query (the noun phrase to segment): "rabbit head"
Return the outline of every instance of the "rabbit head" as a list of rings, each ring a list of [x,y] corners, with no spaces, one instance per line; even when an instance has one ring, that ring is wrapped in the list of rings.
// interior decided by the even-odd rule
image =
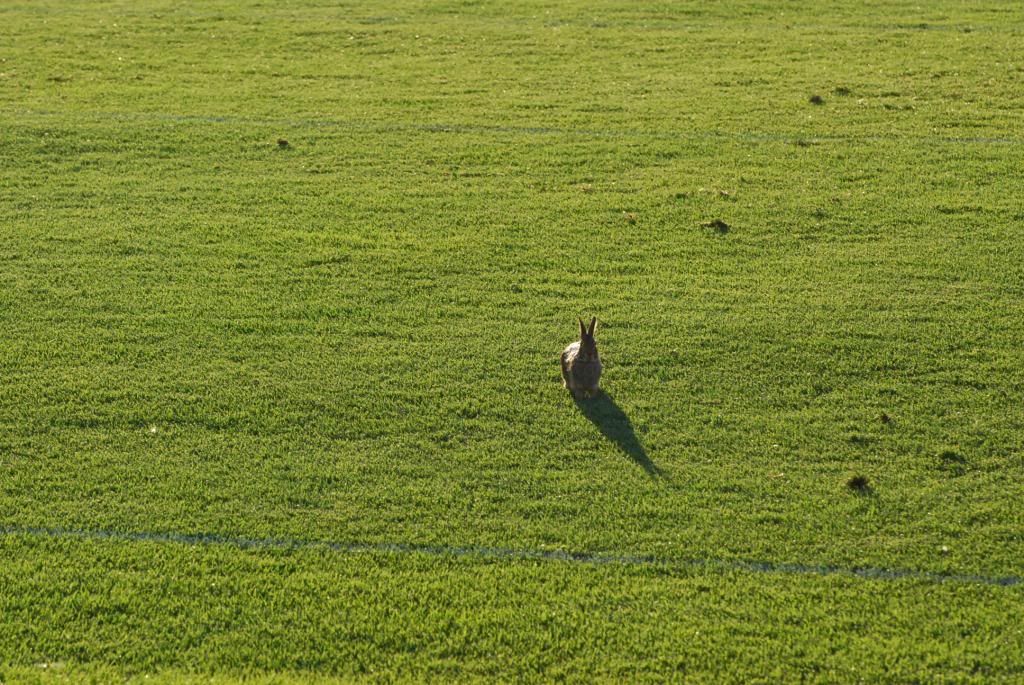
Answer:
[[[579,319],[580,337],[579,357],[582,359],[598,359],[598,352],[596,342],[594,335],[597,321],[595,316],[591,320],[589,327],[585,325],[582,319]]]

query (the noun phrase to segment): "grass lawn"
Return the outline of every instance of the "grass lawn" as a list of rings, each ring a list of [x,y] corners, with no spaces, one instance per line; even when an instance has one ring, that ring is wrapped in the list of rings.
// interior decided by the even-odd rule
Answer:
[[[105,681],[187,682],[379,680],[1016,681],[1024,678],[1024,182],[1024,10],[1008,2],[598,2],[315,3],[8,0],[0,11],[0,682]],[[558,355],[588,316],[597,315],[606,395],[578,406],[560,385]]]

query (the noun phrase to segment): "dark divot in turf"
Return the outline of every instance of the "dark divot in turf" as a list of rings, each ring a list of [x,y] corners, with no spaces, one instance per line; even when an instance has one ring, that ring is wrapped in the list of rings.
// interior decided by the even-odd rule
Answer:
[[[872,437],[864,434],[855,433],[848,436],[848,442],[854,445],[861,446],[867,446],[873,441]]]
[[[727,233],[731,227],[725,221],[716,218],[714,220],[701,223],[701,228],[711,229],[721,234]]]
[[[662,472],[649,457],[637,437],[629,418],[615,402],[613,398],[602,390],[597,396],[589,399],[575,398],[576,404],[581,413],[597,427],[606,438],[610,440],[635,463],[640,466],[652,477],[661,476]]]
[[[286,149],[290,147],[290,145],[288,141],[282,138],[276,141],[279,148],[280,149]]]
[[[955,476],[963,475],[968,470],[968,462],[965,456],[953,450],[946,450],[939,454],[939,465],[942,470],[946,471]]]
[[[873,491],[869,480],[866,476],[858,474],[851,477],[846,481],[846,487],[855,493],[861,495],[871,494]]]
[[[824,100],[819,94],[815,94],[810,96],[809,101],[812,104],[816,105],[820,105],[824,104]]]

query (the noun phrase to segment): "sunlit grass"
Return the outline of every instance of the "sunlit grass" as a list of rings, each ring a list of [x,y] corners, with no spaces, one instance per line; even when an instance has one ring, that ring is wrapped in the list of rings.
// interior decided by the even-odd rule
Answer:
[[[1013,679],[1022,669],[1021,586],[755,573],[728,562],[898,570],[988,579],[1022,576],[1021,512],[1024,249],[1021,245],[1019,10],[1002,3],[864,6],[742,2],[696,5],[450,3],[336,6],[224,3],[13,3],[0,9],[6,48],[0,69],[0,523],[2,527],[0,678],[282,677],[589,679]],[[617,564],[269,549],[136,540],[134,533],[563,552],[723,564],[670,571]],[[589,315],[599,317],[604,397],[577,404],[561,386],[558,356]],[[31,529],[122,532],[123,538],[39,538]]]

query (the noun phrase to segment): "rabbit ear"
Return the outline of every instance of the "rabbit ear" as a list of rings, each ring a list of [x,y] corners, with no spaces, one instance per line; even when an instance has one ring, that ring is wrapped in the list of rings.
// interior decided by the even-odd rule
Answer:
[[[583,338],[586,334],[586,327],[581,317],[579,320],[580,337]]]
[[[593,336],[595,332],[597,320],[596,317],[592,317],[588,331],[587,330],[588,335]]]

